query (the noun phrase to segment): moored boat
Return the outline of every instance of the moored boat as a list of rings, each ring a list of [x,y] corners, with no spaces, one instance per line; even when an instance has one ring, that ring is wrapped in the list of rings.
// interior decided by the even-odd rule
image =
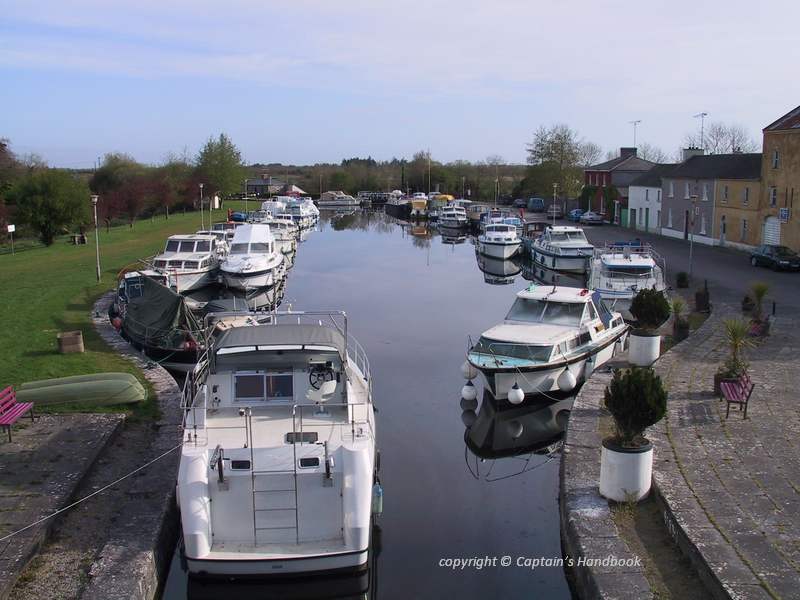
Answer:
[[[169,285],[179,293],[185,292],[203,287],[215,281],[219,264],[218,239],[213,235],[188,234],[170,236],[163,252],[152,259],[152,269],[165,275],[169,278]]]
[[[270,287],[276,284],[284,275],[284,255],[277,250],[275,238],[272,234],[268,225],[256,223],[241,226],[236,231],[227,256],[219,267],[225,282],[229,287],[245,290]]]
[[[478,236],[477,248],[480,253],[492,258],[503,260],[509,259],[518,253],[521,245],[521,241],[517,233],[516,227],[512,224],[498,223],[491,223],[485,227],[484,232]]]
[[[627,311],[634,296],[642,289],[655,289],[662,292],[666,289],[664,260],[648,245],[644,245],[639,242],[617,242],[596,250],[590,264],[588,281],[591,288],[598,291],[607,304],[616,310]]]
[[[594,248],[588,241],[582,229],[578,227],[568,226],[548,226],[541,235],[531,243],[532,257],[535,263],[554,270],[579,273],[583,273],[587,271],[589,260],[593,255]]]

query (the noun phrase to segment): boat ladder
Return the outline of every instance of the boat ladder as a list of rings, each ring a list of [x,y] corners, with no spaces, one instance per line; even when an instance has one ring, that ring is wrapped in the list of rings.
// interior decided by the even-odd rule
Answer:
[[[252,469],[253,523],[255,545],[275,543],[299,543],[298,513],[297,504],[297,470],[258,470]]]

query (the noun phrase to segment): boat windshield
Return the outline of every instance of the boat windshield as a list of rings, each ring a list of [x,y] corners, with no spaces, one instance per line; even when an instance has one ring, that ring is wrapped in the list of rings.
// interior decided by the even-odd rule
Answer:
[[[166,251],[167,252],[177,252],[179,248],[179,242],[176,240],[171,240],[167,242]]]
[[[255,242],[250,244],[250,251],[253,253],[269,253],[269,244],[261,242]]]
[[[209,240],[202,240],[197,242],[196,246],[195,251],[199,253],[202,252],[210,252],[211,244]]]
[[[584,311],[584,303],[566,303],[524,298],[517,298],[505,319],[509,320],[571,326],[579,327]]]
[[[232,254],[246,254],[248,249],[248,243],[236,243],[231,245],[230,252]]]
[[[555,232],[550,231],[550,241],[555,242],[583,242],[588,244],[588,242],[583,231]]]
[[[481,337],[478,342],[471,351],[475,353],[496,356],[509,357],[540,362],[545,362],[549,361],[552,351],[552,346],[541,346],[501,342],[487,338]]]
[[[193,241],[180,241],[180,247],[179,251],[183,253],[190,253],[194,252],[195,242]]]

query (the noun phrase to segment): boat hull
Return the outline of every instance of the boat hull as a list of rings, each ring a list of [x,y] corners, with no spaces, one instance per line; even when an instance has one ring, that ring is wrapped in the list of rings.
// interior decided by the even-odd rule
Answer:
[[[247,560],[235,559],[194,559],[186,557],[186,561],[189,573],[199,577],[256,577],[295,574],[317,574],[354,571],[367,568],[369,555],[368,548],[360,551],[337,554],[311,556],[307,557],[251,559]]]
[[[482,241],[479,238],[478,247],[478,251],[482,254],[488,257],[504,260],[508,259],[516,255],[520,250],[521,242],[518,241],[513,243],[497,243]]]
[[[583,256],[570,256],[556,255],[544,252],[533,243],[531,252],[533,261],[538,265],[557,271],[577,273],[585,273],[587,269],[588,258]]]
[[[242,273],[222,271],[223,278],[226,285],[230,288],[244,290],[266,288],[273,287],[278,278],[276,275],[276,269],[271,269],[255,273]]]
[[[169,271],[165,271],[168,273],[170,283],[177,293],[183,293],[202,288],[214,282],[217,279],[212,271],[181,272]]]
[[[460,219],[454,219],[447,217],[441,217],[440,215],[439,222],[441,226],[453,229],[461,229],[469,227],[469,222],[466,218]]]

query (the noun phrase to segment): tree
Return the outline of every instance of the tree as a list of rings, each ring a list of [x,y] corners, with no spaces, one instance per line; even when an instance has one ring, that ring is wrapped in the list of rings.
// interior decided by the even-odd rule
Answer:
[[[645,142],[638,146],[637,151],[637,157],[656,163],[667,163],[669,159],[668,155],[662,149]]]
[[[22,178],[10,191],[9,195],[17,205],[17,216],[37,232],[42,242],[47,245],[51,245],[57,235],[72,226],[85,223],[88,219],[89,207],[89,190],[85,183],[65,171],[56,169],[46,169],[31,172]]]
[[[556,176],[551,183],[558,183],[558,193],[563,196],[575,196],[579,192],[582,170],[588,161],[593,162],[599,154],[600,148],[594,144],[582,140],[577,132],[565,124],[557,124],[547,128],[541,125],[535,133],[533,141],[527,145],[528,156],[527,161],[530,166],[549,164],[555,165]]]
[[[688,147],[704,148],[707,154],[744,153],[757,152],[760,146],[749,134],[745,128],[736,124],[727,124],[720,122],[711,122],[704,128],[702,139],[699,132],[687,134],[684,139],[684,144]]]
[[[210,137],[199,153],[196,161],[199,174],[209,187],[209,192],[215,192],[225,195],[233,194],[241,190],[242,184],[246,176],[240,151],[226,134],[221,133],[217,139]]]

